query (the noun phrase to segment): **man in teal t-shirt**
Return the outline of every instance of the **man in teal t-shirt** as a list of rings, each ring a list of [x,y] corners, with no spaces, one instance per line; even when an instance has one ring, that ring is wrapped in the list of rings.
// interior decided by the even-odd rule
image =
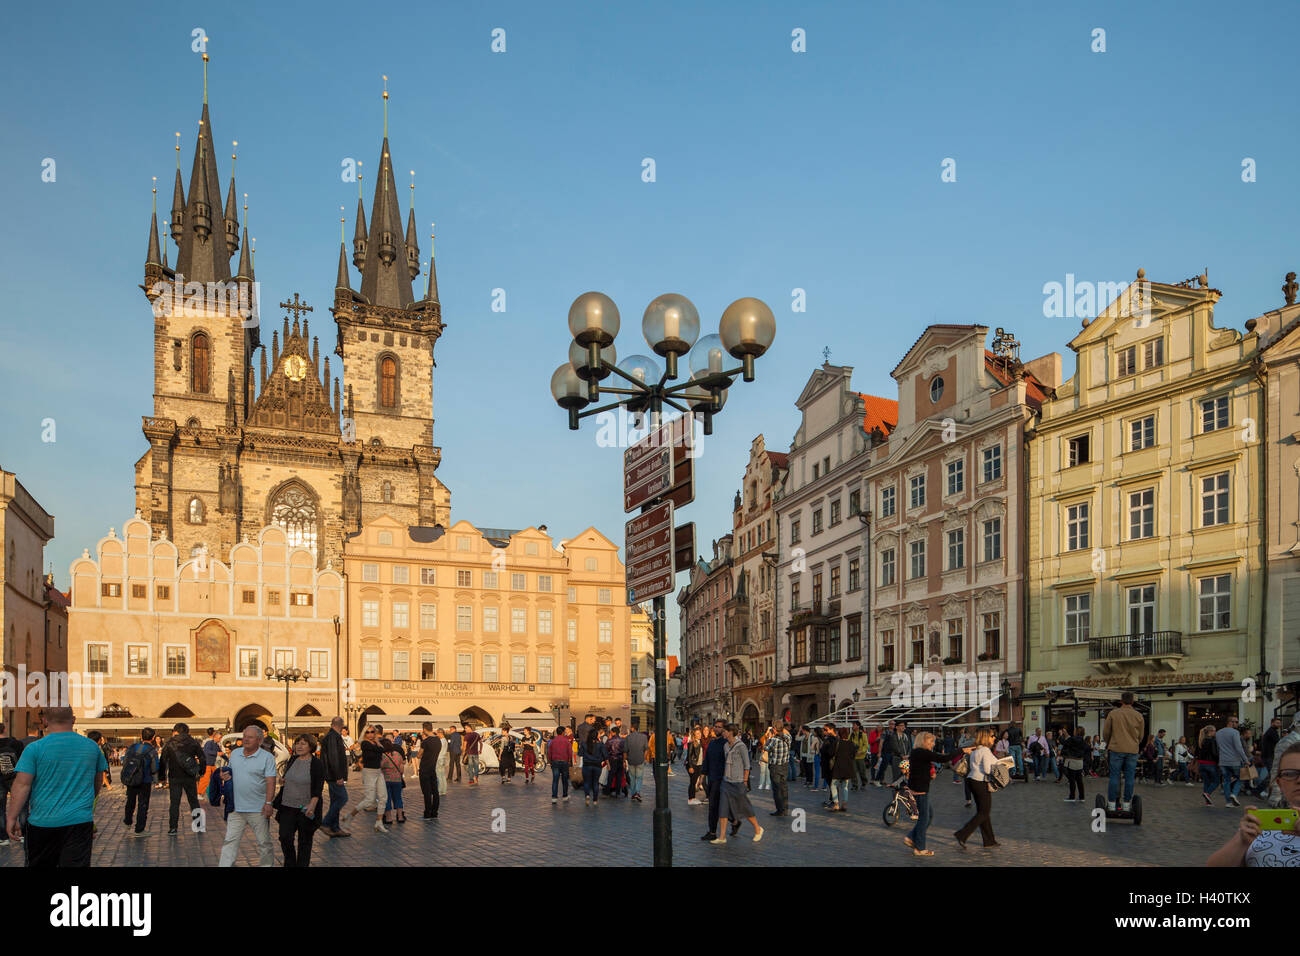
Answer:
[[[71,708],[48,708],[44,714],[47,731],[43,737],[25,746],[17,764],[11,799],[7,809],[6,830],[12,840],[24,836],[19,820],[21,812],[30,797],[30,809],[25,840],[27,865],[32,868],[89,866],[93,839],[93,816],[94,802],[108,767],[103,752],[97,744],[74,731],[75,716]]]

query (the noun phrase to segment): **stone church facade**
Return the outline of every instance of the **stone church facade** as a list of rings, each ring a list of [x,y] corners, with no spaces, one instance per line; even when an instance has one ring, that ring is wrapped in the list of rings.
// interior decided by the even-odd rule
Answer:
[[[175,244],[175,267],[169,266],[166,237],[160,242],[156,212],[151,223],[143,289],[154,312],[155,387],[153,412],[142,419],[149,448],[135,465],[136,506],[155,536],[173,541],[183,559],[205,553],[223,562],[242,540],[255,540],[263,527],[280,526],[290,547],[307,547],[319,568],[341,567],[344,538],[384,514],[408,525],[449,525],[450,493],[435,475],[441,451],[432,444],[434,347],[443,328],[432,253],[425,294],[417,301],[411,284],[421,272],[413,206],[403,233],[387,136],[383,141],[368,229],[363,201],[359,198],[351,264],[360,273],[360,290],[353,290],[346,248],[341,243],[332,311],[336,327],[334,354],[342,365],[340,382],[310,329],[311,308],[296,295],[280,304],[286,313],[267,347],[247,226],[240,227],[233,172],[223,213],[210,113],[205,100],[188,187],[178,165],[169,233]]]

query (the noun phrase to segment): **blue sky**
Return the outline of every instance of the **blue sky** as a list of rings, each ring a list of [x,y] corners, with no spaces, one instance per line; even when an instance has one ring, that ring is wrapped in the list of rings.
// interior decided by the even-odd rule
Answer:
[[[592,524],[620,540],[620,454],[596,446],[594,426],[570,433],[546,386],[566,352],[568,303],[589,288],[609,293],[624,313],[619,355],[643,352],[639,315],[656,294],[678,291],[694,300],[709,331],[732,299],[755,294],[775,309],[778,335],[753,384],[736,387],[699,464],[693,519],[704,542],[724,532],[754,434],[784,450],[799,423],[793,402],[827,346],[833,362],[853,365],[856,389],[894,396],[890,370],[927,322],[976,322],[1016,332],[1025,358],[1067,349],[1079,320],[1043,318],[1044,282],[1129,280],[1140,265],[1157,281],[1178,281],[1207,270],[1223,293],[1218,324],[1233,325],[1280,304],[1283,273],[1300,267],[1296,224],[1294,43],[1300,16],[1295,4],[1119,3],[496,3],[393,6],[338,4],[65,4],[56,18],[29,5],[9,10],[0,69],[0,199],[7,214],[0,244],[8,284],[0,325],[0,459],[57,518],[47,561],[65,586],[69,561],[132,512],[133,464],[146,448],[139,424],[152,405],[151,315],[140,289],[154,175],[168,209],[177,129],[187,177],[202,96],[201,61],[190,45],[195,27],[210,36],[210,105],[217,144],[239,140],[238,191],[247,192],[265,301],[298,293],[316,306],[314,330],[325,335],[337,259],[339,205],[354,213],[357,188],[339,177],[345,157],[376,168],[382,131],[381,74],[389,75],[391,145],[397,170],[416,169],[418,222],[438,222],[438,272],[446,331],[436,347],[435,434],[455,517],[498,528],[544,524],[561,536]],[[42,419],[57,420],[57,442],[41,442]],[[943,159],[956,160],[957,182],[940,182]],[[790,311],[794,288],[806,289],[807,312]],[[806,30],[807,53],[791,52],[793,29]],[[1255,159],[1258,181],[1242,183],[1241,162]],[[1093,29],[1106,30],[1106,53],[1091,52]],[[57,161],[57,181],[41,182],[44,158]],[[506,53],[491,52],[493,29],[505,29]],[[641,181],[643,158],[656,160],[656,182]],[[506,291],[506,313],[491,311],[496,288]]]

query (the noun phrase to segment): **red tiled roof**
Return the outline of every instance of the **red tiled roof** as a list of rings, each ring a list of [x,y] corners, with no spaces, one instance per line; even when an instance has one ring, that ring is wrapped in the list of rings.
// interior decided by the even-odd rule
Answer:
[[[897,401],[863,393],[859,393],[865,404],[865,411],[863,429],[868,435],[878,428],[886,437],[896,426],[899,419],[899,405]]]
[[[780,453],[769,451],[767,453],[769,457],[776,466],[782,469],[788,469],[788,453]]]
[[[1038,409],[1047,398],[1048,388],[1027,370],[1024,374],[1026,385],[1026,402]],[[1013,380],[1011,376],[992,351],[985,349],[985,360],[986,370],[998,381],[1005,386],[1011,384]]]

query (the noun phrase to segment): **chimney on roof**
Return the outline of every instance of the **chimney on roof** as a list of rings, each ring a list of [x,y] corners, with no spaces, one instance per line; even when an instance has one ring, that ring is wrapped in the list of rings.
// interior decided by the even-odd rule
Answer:
[[[1058,389],[1062,382],[1062,357],[1059,353],[1053,352],[1030,361],[1024,365],[1024,370],[1032,375],[1047,388],[1051,390]]]

